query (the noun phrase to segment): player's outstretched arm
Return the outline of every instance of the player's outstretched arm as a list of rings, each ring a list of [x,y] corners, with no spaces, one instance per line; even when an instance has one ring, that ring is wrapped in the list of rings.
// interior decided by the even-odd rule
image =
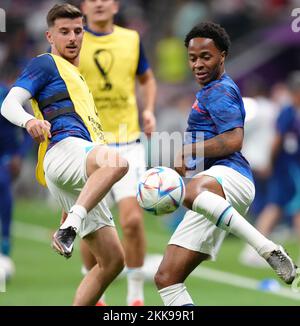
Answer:
[[[243,141],[243,137],[244,133],[243,128],[235,128],[225,132],[202,142],[198,142],[184,145],[182,149],[176,154],[174,165],[175,169],[181,176],[185,176],[187,168],[186,159],[188,159],[192,156],[199,157],[211,158],[218,157],[223,157],[229,155],[233,153],[241,150]]]
[[[23,107],[28,100],[32,97],[30,93],[26,89],[19,87],[13,87],[10,91],[7,96],[3,102],[1,109],[1,114],[8,120],[12,123],[18,126],[25,128],[32,138],[38,142],[41,142],[45,140],[45,136],[46,134],[50,139],[51,137],[50,129],[52,127],[48,121],[39,120],[30,114],[26,112]]]
[[[25,111],[23,107],[28,100],[32,97],[29,91],[23,88],[19,87],[13,87],[8,94],[4,100],[1,109],[1,114],[8,120],[12,123],[18,126],[25,128],[26,123],[31,119],[35,119],[35,117]]]
[[[243,128],[234,128],[209,139],[199,144],[199,143],[188,144],[184,146],[184,154],[187,155],[203,156],[207,158],[222,157],[230,155],[235,152],[240,151],[242,147],[244,134]]]

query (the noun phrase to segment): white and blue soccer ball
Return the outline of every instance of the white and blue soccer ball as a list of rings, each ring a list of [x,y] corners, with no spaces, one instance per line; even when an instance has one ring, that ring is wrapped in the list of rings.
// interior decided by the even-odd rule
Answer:
[[[141,207],[155,215],[162,215],[172,213],[183,203],[185,192],[185,186],[182,178],[178,173],[170,168],[158,166],[147,170],[138,183],[137,192],[137,198],[138,202]]]

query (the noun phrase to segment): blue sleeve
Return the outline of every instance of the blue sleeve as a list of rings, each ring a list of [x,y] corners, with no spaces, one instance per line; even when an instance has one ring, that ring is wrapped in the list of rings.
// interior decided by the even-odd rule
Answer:
[[[210,116],[214,123],[218,133],[223,133],[232,129],[237,128],[244,128],[244,109],[242,101],[238,95],[236,94],[235,90],[230,87],[227,87],[223,85],[218,85],[210,90],[208,94],[205,95],[204,100],[201,101],[209,112]]]
[[[276,122],[276,129],[279,134],[282,135],[286,134],[289,130],[292,122],[294,120],[294,116],[293,111],[291,108],[285,108],[287,109],[283,109],[281,113],[279,115]]]
[[[53,75],[54,66],[54,62],[51,56],[47,55],[42,55],[31,60],[22,73],[13,86],[21,87],[29,91],[34,98],[36,94],[38,94],[41,89],[45,87],[45,86],[51,79]]]
[[[146,57],[145,54],[145,52],[142,44],[140,41],[139,55],[139,59],[136,73],[137,75],[141,75],[145,73],[148,68],[150,67]]]

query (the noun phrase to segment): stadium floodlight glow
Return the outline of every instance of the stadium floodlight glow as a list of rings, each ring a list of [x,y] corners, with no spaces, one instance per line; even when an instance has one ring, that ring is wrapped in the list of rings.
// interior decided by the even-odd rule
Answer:
[[[6,13],[4,9],[0,8],[0,32],[6,32]]]
[[[0,267],[0,293],[2,292],[6,292],[6,282],[5,271],[4,269]]]

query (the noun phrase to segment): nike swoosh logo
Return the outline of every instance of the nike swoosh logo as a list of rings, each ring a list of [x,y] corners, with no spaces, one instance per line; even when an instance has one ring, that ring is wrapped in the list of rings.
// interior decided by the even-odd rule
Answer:
[[[231,222],[233,215],[234,214],[232,214],[229,219],[228,221],[229,222],[224,224],[227,226],[229,226]]]
[[[65,246],[65,249],[70,252],[71,252],[74,244],[71,244],[69,247]]]

